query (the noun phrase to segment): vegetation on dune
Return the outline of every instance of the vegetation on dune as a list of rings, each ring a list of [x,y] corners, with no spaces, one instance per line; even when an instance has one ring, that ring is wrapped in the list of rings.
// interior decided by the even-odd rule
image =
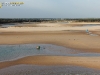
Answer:
[[[0,24],[5,23],[17,23],[30,22],[53,22],[64,21],[68,21],[81,22],[100,22],[100,18],[84,18],[72,19],[62,18],[64,19],[60,18],[0,18]]]

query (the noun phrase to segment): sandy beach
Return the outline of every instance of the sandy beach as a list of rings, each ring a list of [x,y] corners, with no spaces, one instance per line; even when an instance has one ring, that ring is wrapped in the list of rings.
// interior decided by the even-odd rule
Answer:
[[[89,52],[87,51],[94,52],[100,52],[100,45],[99,40],[100,42],[99,36],[92,36],[85,33],[87,32],[83,31],[61,31],[57,32],[10,32],[0,33],[0,44],[22,44],[33,43],[37,43],[50,44],[54,44],[67,47],[72,48],[78,49],[81,50],[85,51]]]
[[[63,26],[59,24],[52,24],[52,26],[47,24],[42,24],[42,26],[36,27],[16,27],[0,28],[0,43],[1,45],[16,44],[38,44],[36,43],[43,44],[52,44],[60,46],[63,46],[68,48],[77,49],[77,50],[89,53],[100,53],[100,26],[87,27],[70,27],[63,25]],[[99,66],[100,61],[100,57],[77,57],[59,56],[31,56],[27,57],[12,61],[2,62],[0,64],[0,69],[5,68],[11,66],[23,64],[44,65],[72,65],[86,67],[98,69],[100,69],[100,64]],[[88,29],[91,33],[92,34],[96,34],[97,36],[90,35],[90,34],[86,33],[86,29]],[[69,25],[71,26],[71,24]],[[81,25],[83,25],[82,23]]]

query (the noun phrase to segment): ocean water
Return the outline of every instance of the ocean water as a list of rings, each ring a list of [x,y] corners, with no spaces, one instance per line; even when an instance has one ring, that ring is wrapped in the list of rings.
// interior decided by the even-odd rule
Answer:
[[[41,55],[48,55],[63,56],[85,56],[83,57],[88,56],[92,56],[90,57],[95,56],[100,56],[100,53],[86,53],[78,50],[67,48],[60,46],[49,44],[24,44],[20,45],[0,45],[0,62],[14,60],[24,57],[28,56]],[[40,46],[41,47],[40,50],[39,50],[35,47]]]
[[[5,28],[15,26],[19,24],[15,23],[8,23],[6,24],[1,24],[0,27]]]

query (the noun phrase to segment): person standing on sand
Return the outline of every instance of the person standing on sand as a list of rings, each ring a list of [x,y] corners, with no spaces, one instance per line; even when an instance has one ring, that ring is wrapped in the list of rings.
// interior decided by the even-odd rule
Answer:
[[[89,34],[89,30],[87,28],[86,32]]]
[[[36,48],[40,50],[40,46],[36,46],[38,47]]]
[[[86,32],[89,32],[87,28]]]

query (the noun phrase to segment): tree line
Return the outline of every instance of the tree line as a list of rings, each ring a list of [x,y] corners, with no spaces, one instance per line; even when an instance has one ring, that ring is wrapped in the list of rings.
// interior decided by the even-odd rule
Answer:
[[[61,21],[68,21],[81,22],[100,22],[100,18],[81,18],[83,19],[80,18],[76,19],[62,18],[0,18],[0,24],[7,23],[17,23],[30,22],[46,22],[50,21],[54,22]]]

